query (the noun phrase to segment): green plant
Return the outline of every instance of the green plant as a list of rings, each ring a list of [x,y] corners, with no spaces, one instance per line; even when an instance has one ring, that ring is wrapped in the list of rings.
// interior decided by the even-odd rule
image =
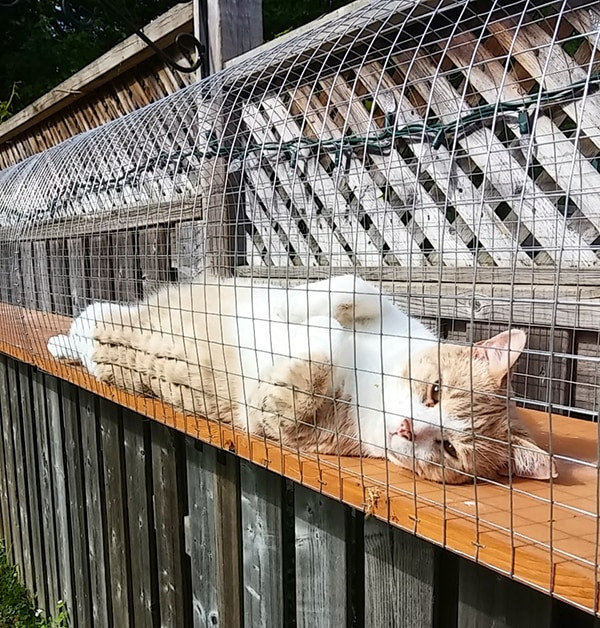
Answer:
[[[0,123],[2,122],[12,115],[10,111],[10,108],[12,104],[13,100],[17,93],[17,83],[13,83],[11,93],[7,101],[0,101]]]
[[[5,541],[0,540],[0,628],[68,628],[69,624],[68,611],[64,602],[58,601],[55,617],[44,617],[41,611],[35,606],[33,597],[20,581],[15,566],[10,563]]]

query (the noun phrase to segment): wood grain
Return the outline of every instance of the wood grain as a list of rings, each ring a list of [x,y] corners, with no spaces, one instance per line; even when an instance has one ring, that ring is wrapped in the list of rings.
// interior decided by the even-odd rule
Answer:
[[[36,309],[36,293],[35,276],[32,246],[32,242],[25,241],[20,244],[20,255],[21,263],[20,267],[22,275],[23,287],[23,305],[28,308]]]
[[[82,237],[78,238],[70,238],[66,240],[67,247],[69,271],[69,288],[72,306],[72,315],[76,316],[88,305],[88,285],[87,278],[89,274],[86,270],[86,259],[87,255],[86,242],[85,238]]]
[[[142,291],[140,290],[141,272],[139,261],[139,255],[137,247],[137,239],[135,231],[119,231],[112,234],[112,249],[114,257],[115,295],[116,300],[122,302],[132,302],[138,300],[142,295]]]
[[[50,276],[50,287],[53,306],[53,311],[59,314],[66,315],[70,315],[72,311],[71,297],[69,283],[68,251],[65,245],[65,240],[51,240],[48,244],[48,253]]]
[[[69,608],[74,608],[74,595],[72,569],[74,564],[73,560],[70,533],[70,527],[68,507],[69,501],[65,464],[65,450],[63,441],[62,416],[62,404],[60,386],[60,379],[47,374],[44,379],[48,425],[48,432],[54,505],[54,518],[56,533],[56,545],[58,560],[57,568],[59,586],[56,591]]]
[[[150,457],[147,452],[144,424],[140,417],[129,410],[123,409],[124,468],[126,483],[126,496],[129,538],[129,547],[131,555],[132,623],[137,627],[153,627],[153,619],[157,620],[158,599],[153,588],[153,572],[155,568],[153,559],[154,547],[153,521],[152,478],[150,464]]]
[[[30,512],[31,506],[29,498],[30,494],[27,480],[24,447],[23,421],[21,417],[21,407],[19,391],[17,361],[6,359],[6,370],[8,389],[11,393],[9,407],[2,405],[2,412],[11,412],[12,440],[15,463],[15,477],[17,488],[18,509],[20,521],[22,554],[23,558],[22,569],[22,577],[27,587],[31,590],[34,586],[33,557],[30,523]]]
[[[8,373],[7,360],[5,356],[0,356],[0,407],[4,408],[0,415],[2,426],[2,435],[4,454],[4,473],[9,514],[7,518],[10,523],[9,556],[14,564],[23,565],[21,518],[19,501],[17,497],[18,490],[15,467],[15,460],[13,442],[12,423],[10,407],[10,391],[8,383]]]
[[[48,244],[45,240],[33,241],[34,282],[34,287],[38,308],[49,312],[52,311],[52,296],[50,284],[50,276],[48,252]]]
[[[477,565],[465,560],[460,560],[459,582],[458,625],[462,628],[476,628],[492,625],[496,628],[524,628],[535,625],[541,626],[550,625],[552,602],[551,598],[537,591],[533,591],[528,587],[492,572],[479,569]]]
[[[282,502],[283,490],[281,477],[243,460],[240,465],[242,550],[243,554],[244,626],[247,628],[277,626],[283,625],[283,605]]]
[[[121,409],[105,399],[100,399],[98,415],[102,453],[103,473],[104,484],[103,488],[108,546],[110,595],[112,606],[112,620],[114,625],[125,628],[131,624],[130,601],[130,567],[126,558],[130,555],[128,549],[128,525],[126,508],[128,504],[124,488]]]
[[[49,421],[45,391],[45,374],[33,368],[33,405],[37,428],[36,433],[38,440],[38,475],[40,483],[40,493],[45,575],[47,582],[47,602],[49,609],[55,609],[59,598],[58,556],[57,551],[51,463],[49,427]]]
[[[167,228],[159,226],[149,226],[142,230],[138,231],[139,263],[141,268],[141,277],[143,288],[143,294],[146,296],[153,293],[169,280],[170,261],[168,252],[169,242],[169,233]],[[131,255],[131,253],[126,253],[126,255]]]
[[[346,624],[347,610],[347,581],[348,573],[346,569],[344,507],[333,500],[302,487],[295,489],[296,551],[296,623],[299,628],[336,628]]]
[[[92,625],[92,615],[89,570],[89,545],[86,521],[83,455],[84,455],[81,438],[78,389],[68,382],[60,381],[60,393],[62,404],[62,421],[64,432],[63,446],[66,452],[66,474],[69,499],[67,504],[70,524],[71,538],[71,548],[73,579],[73,609],[71,613],[76,618],[79,626]]]
[[[220,619],[220,598],[219,581],[220,566],[216,554],[217,541],[216,516],[216,450],[188,436],[185,440],[186,448],[186,468],[188,477],[196,478],[194,482],[188,482],[187,495],[189,512],[186,522],[186,549],[191,561],[192,609],[194,628],[202,628],[213,625],[223,625]]]
[[[43,540],[39,478],[37,459],[38,440],[37,435],[38,427],[37,422],[39,417],[34,413],[32,378],[32,370],[29,365],[19,362],[14,362],[18,369],[19,379],[20,407],[23,426],[24,446],[24,461],[27,481],[28,501],[30,514],[29,521],[31,529],[31,548],[34,577],[34,584],[32,592],[39,607],[50,613],[47,602],[47,587],[46,570],[44,561]],[[0,499],[3,499],[2,484],[0,480]],[[3,454],[0,450],[0,462]]]
[[[111,240],[109,234],[92,235],[89,239],[89,295],[91,300],[112,300],[114,291],[113,273],[112,264],[114,258],[111,255]]]
[[[215,488],[217,520],[216,525],[217,536],[216,551],[217,560],[220,566],[218,586],[220,594],[219,607],[219,616],[223,626],[241,626],[243,622],[242,607],[242,563],[240,502],[239,459],[231,454],[221,450],[216,452],[216,477]]]
[[[110,599],[107,594],[109,590],[107,571],[108,557],[106,523],[106,517],[103,511],[102,497],[104,491],[102,467],[102,459],[100,453],[98,417],[96,398],[84,390],[79,390],[79,397],[82,445],[84,453],[84,480],[90,561],[90,588],[91,592],[93,625],[109,625],[109,617],[112,612]]]
[[[370,518],[365,521],[364,531],[365,561],[364,585],[365,589],[365,625],[376,626],[427,628],[432,625],[434,606],[434,546],[405,532],[393,528],[376,519]]]
[[[183,525],[183,515],[179,489],[175,435],[164,426],[155,421],[151,426],[152,442],[152,464],[154,499],[154,512],[156,531],[158,586],[161,625],[170,626],[184,625],[186,614],[184,603],[184,586],[183,555],[184,549],[181,545]]]

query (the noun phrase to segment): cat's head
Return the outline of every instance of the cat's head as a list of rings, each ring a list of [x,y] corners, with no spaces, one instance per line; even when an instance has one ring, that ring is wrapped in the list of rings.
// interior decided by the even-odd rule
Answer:
[[[394,397],[399,400],[395,418],[388,422],[388,455],[393,462],[415,471],[418,475],[438,482],[461,483],[471,481],[473,477],[491,478],[511,472],[517,476],[544,479],[557,476],[556,467],[548,454],[534,443],[524,426],[511,415],[509,399],[511,370],[525,346],[526,334],[520,330],[510,330],[478,343],[473,347],[433,343],[431,347],[415,354],[401,374]]]

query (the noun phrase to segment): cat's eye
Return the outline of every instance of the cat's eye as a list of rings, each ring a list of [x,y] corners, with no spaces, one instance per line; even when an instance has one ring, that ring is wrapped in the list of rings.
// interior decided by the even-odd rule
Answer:
[[[444,440],[443,443],[443,447],[446,453],[451,456],[455,458],[457,458],[457,453],[455,448],[449,440]]]
[[[429,384],[427,390],[427,394],[425,402],[425,406],[432,407],[439,403],[441,396],[441,389],[438,381],[437,383]]]

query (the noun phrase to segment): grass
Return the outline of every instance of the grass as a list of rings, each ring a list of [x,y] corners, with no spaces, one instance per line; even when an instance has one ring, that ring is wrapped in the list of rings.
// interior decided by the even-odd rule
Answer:
[[[19,579],[15,565],[11,564],[8,556],[5,541],[0,540],[0,628],[68,628],[68,615],[64,603],[58,603],[56,616],[47,618],[43,616],[42,612],[35,606],[33,597]]]

